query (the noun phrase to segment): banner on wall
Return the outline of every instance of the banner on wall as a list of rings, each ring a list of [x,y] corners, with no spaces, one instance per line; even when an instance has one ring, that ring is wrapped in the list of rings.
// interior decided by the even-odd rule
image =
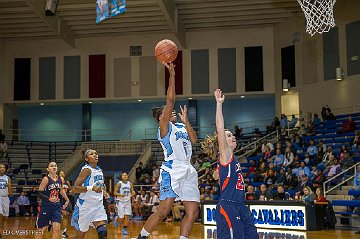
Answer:
[[[111,13],[110,17],[113,17],[123,13],[126,11],[126,0],[111,0]]]
[[[109,18],[109,9],[108,0],[97,0],[96,5],[96,23],[98,23],[108,18]]]

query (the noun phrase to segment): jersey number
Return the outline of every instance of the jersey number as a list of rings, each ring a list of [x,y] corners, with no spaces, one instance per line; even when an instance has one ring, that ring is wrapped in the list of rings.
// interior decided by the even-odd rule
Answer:
[[[238,179],[236,185],[236,189],[240,190],[244,190],[245,186],[244,187],[243,177],[241,173],[238,173]]]
[[[50,198],[53,197],[58,198],[58,191],[56,190],[52,190],[50,194]]]

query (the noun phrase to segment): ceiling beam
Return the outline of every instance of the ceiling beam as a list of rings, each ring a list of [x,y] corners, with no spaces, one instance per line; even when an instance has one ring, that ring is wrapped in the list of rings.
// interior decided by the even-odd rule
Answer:
[[[32,0],[25,0],[25,3],[35,12],[54,33],[62,39],[70,46],[75,49],[75,39],[72,32],[71,33],[71,28],[66,24],[68,23],[57,16],[46,16],[45,13],[46,1]]]
[[[182,48],[186,48],[186,42],[185,29],[182,24],[181,20],[179,18],[178,10],[174,1],[175,0],[157,0],[157,1],[164,16],[170,28],[175,35],[179,43],[181,44]]]

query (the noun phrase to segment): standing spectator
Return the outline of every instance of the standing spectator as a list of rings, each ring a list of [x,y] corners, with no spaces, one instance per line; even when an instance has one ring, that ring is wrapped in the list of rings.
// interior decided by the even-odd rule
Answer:
[[[27,196],[26,196],[24,191],[23,190],[20,194],[20,195],[17,200],[17,204],[19,205],[20,212],[20,216],[29,216],[30,202]]]
[[[288,123],[287,116],[285,114],[281,114],[280,119],[280,128],[286,128]]]
[[[354,132],[356,129],[356,124],[353,120],[351,115],[350,115],[347,120],[344,121],[342,127],[342,129],[337,133],[341,133]]]
[[[324,196],[322,192],[322,188],[320,187],[316,187],[315,192],[314,198],[314,202],[326,202],[326,198]]]
[[[269,133],[279,129],[280,125],[280,121],[279,121],[278,117],[274,117],[273,121],[272,121],[271,125],[267,126],[266,126],[268,134]]]
[[[5,141],[5,136],[4,134],[0,134],[0,159],[3,158],[7,158],[8,153],[7,152],[7,143]]]
[[[277,188],[277,190],[273,195],[272,199],[275,200],[291,200],[291,196],[290,195],[288,192],[285,192],[284,187],[283,185],[278,185]]]
[[[38,209],[38,189],[37,191],[36,186],[33,186],[31,190],[27,192],[27,197],[29,198],[31,209],[31,215],[33,216],[37,216],[38,212],[37,207]]]
[[[243,129],[241,127],[240,129],[238,125],[235,125],[234,130],[234,135],[236,139],[236,140],[240,140],[243,135],[243,131],[242,133]]]

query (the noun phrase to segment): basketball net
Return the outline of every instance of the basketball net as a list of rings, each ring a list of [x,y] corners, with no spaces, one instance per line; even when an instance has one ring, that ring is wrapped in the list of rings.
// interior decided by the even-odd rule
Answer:
[[[304,13],[306,20],[306,31],[312,36],[317,33],[321,34],[324,32],[328,32],[331,28],[335,26],[335,21],[333,15],[333,8],[335,4],[336,0],[297,0],[299,3]]]

